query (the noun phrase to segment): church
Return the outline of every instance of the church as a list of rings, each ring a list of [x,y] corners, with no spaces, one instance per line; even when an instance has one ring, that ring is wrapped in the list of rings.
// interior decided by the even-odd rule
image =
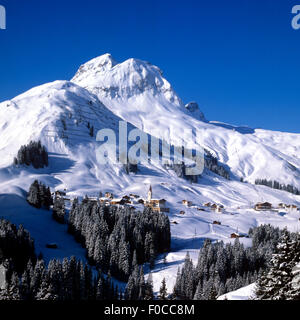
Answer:
[[[166,212],[166,213],[170,212],[170,209],[166,207],[166,200],[164,199],[153,199],[152,196],[152,187],[151,184],[148,192],[148,196],[147,199],[144,204],[146,208],[147,207],[150,207],[153,211],[160,212]]]

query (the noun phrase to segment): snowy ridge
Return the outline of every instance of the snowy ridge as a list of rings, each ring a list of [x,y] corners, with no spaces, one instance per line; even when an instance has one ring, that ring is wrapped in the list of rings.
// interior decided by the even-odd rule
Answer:
[[[121,63],[117,64],[110,54],[106,54],[90,61],[82,66],[71,81],[76,83],[97,95],[101,102],[115,114],[142,130],[156,137],[162,137],[170,143],[181,145],[182,139],[182,134],[185,129],[196,131],[198,140],[196,145],[203,147],[212,152],[223,163],[228,165],[237,179],[243,178],[253,183],[258,178],[274,179],[283,183],[289,183],[300,188],[300,163],[299,154],[300,148],[299,135],[286,133],[277,134],[271,131],[237,127],[215,122],[208,123],[199,120],[205,120],[203,113],[193,104],[188,104],[186,108],[180,98],[172,88],[168,81],[164,79],[159,68],[148,63],[137,59],[129,59]],[[288,153],[284,152],[288,147]],[[196,115],[192,114],[196,111]]]
[[[2,154],[0,162],[1,165],[9,165],[21,145],[29,142],[27,141],[41,139],[42,143],[47,147],[50,152],[67,153],[73,150],[79,144],[95,142],[95,139],[90,136],[87,124],[94,127],[95,133],[102,128],[112,128],[117,131],[119,118],[114,115],[94,96],[86,90],[68,81],[55,81],[55,82],[47,84],[34,88],[10,101],[6,101],[0,104],[0,124],[2,141],[1,142],[1,150]]]

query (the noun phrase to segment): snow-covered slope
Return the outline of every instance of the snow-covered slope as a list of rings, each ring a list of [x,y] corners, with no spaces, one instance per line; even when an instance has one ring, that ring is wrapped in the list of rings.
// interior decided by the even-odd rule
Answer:
[[[268,201],[275,205],[281,202],[300,205],[300,197],[289,193],[247,183],[240,183],[239,176],[251,182],[256,178],[274,179],[300,187],[299,171],[300,165],[300,135],[234,126],[218,122],[208,122],[194,103],[185,105],[174,91],[157,67],[139,60],[131,59],[119,64],[108,54],[92,60],[81,67],[72,81],[57,81],[34,88],[11,100],[0,103],[0,214],[16,223],[23,223],[36,240],[38,250],[42,251],[46,259],[74,254],[83,257],[82,249],[66,234],[64,229],[51,220],[51,213],[34,209],[26,203],[26,192],[35,178],[55,189],[67,188],[68,197],[89,195],[97,196],[100,192],[111,191],[117,196],[132,193],[145,197],[151,183],[154,197],[164,197],[170,210],[172,241],[172,251],[166,256],[167,264],[162,263],[164,257],[158,257],[153,275],[155,291],[159,289],[161,280],[165,276],[170,293],[174,284],[178,266],[182,264],[187,250],[196,263],[198,251],[205,237],[215,240],[231,241],[230,234],[237,230],[246,234],[251,227],[266,223],[295,230],[300,229],[299,212],[286,210],[258,212],[253,209],[255,202]],[[139,173],[127,175],[123,167],[117,164],[99,165],[96,159],[97,142],[90,135],[88,125],[94,127],[94,133],[103,128],[111,128],[118,134],[118,123],[121,118],[146,132],[158,137],[163,133],[170,133],[174,143],[180,141],[184,129],[198,129],[201,135],[200,144],[217,156],[220,161],[228,166],[232,173],[231,182],[206,170],[197,183],[191,183],[177,177],[174,171],[165,169],[158,161],[139,165]],[[49,150],[49,168],[36,170],[31,167],[12,167],[12,161],[21,145],[39,139]],[[225,205],[225,210],[222,214],[213,212],[202,206],[206,201]],[[56,252],[45,248],[46,242],[58,242],[60,250]],[[188,208],[182,205],[183,198],[192,201],[195,205]],[[215,220],[221,221],[221,225],[212,225]],[[244,239],[245,245],[251,245],[248,239]],[[197,207],[206,210],[200,212]],[[184,211],[184,215],[178,213]]]
[[[162,137],[173,144],[181,144],[182,133],[186,129],[197,130],[197,144],[211,151],[220,161],[229,166],[235,177],[253,182],[257,178],[275,179],[283,183],[289,183],[300,188],[300,164],[299,153],[299,134],[277,133],[268,131],[237,127],[217,122],[206,122],[203,114],[194,103],[185,105],[162,74],[161,70],[147,62],[136,59],[130,59],[118,64],[108,53],[83,64],[71,81],[85,88],[96,95],[112,112],[144,131],[157,137]]]
[[[119,118],[110,112],[93,94],[71,82],[65,81],[56,81],[32,89],[25,93],[11,100],[0,103],[0,130],[1,134],[0,149],[1,154],[0,161],[1,166],[11,164],[13,158],[22,144],[26,144],[31,140],[41,139],[42,143],[47,147],[50,152],[67,153],[79,145],[89,143],[96,140],[89,135],[88,123],[94,127],[94,133],[103,128],[111,128],[117,131]]]
[[[255,296],[254,292],[255,290],[255,283],[239,289],[235,291],[230,292],[219,297],[218,300],[249,300],[254,298]]]

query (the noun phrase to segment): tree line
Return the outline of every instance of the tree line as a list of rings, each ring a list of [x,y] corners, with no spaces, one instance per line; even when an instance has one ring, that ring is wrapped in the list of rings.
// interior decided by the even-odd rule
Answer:
[[[18,151],[17,155],[14,159],[14,165],[25,165],[29,166],[31,165],[36,169],[43,168],[48,166],[48,153],[45,147],[41,145],[41,141],[30,141],[30,143],[26,145],[21,146],[19,150]]]
[[[105,272],[110,271],[113,276],[123,281],[127,281],[134,270],[135,266],[148,262],[153,266],[156,255],[170,250],[171,235],[170,232],[170,223],[168,217],[162,213],[154,212],[149,208],[145,208],[143,212],[139,212],[129,207],[107,206],[91,201],[86,197],[80,204],[77,198],[73,202],[68,219],[68,230],[87,250],[87,256],[91,264],[94,264]]]
[[[63,301],[70,300],[74,301],[81,300],[117,300],[123,298],[123,293],[113,283],[110,276],[105,277],[99,270],[96,277],[93,274],[92,269],[81,261],[76,260],[75,256],[69,259],[65,258],[61,261],[55,259],[51,260],[47,267],[42,259],[37,259],[35,264],[30,260],[21,275],[14,269],[12,265],[7,264],[8,268],[8,274],[6,278],[5,290],[0,290],[0,300],[23,300],[27,301],[38,300],[46,300]]]
[[[278,242],[284,231],[269,225],[265,225],[249,229],[249,235],[252,239],[252,247],[246,248],[240,242],[238,237],[233,244],[229,243],[225,245],[222,241],[213,244],[211,240],[206,240],[203,246],[200,250],[197,265],[194,267],[189,255],[186,256],[184,265],[181,270],[179,268],[173,292],[173,298],[191,300],[191,299],[200,300],[214,300],[219,296],[231,291],[233,291],[250,284],[254,282],[262,275],[263,271],[268,269],[270,260]]]
[[[29,260],[35,261],[35,251],[34,242],[31,238],[29,233],[21,224],[18,229],[15,225],[4,219],[0,219],[0,264],[8,260],[16,272],[22,272],[26,266]]]
[[[206,152],[204,159],[204,167],[216,174],[228,180],[230,180],[230,173],[229,171],[225,169],[225,167],[219,164],[218,159],[211,154],[207,149]]]
[[[75,257],[65,258],[62,261],[55,259],[50,260],[47,267],[41,255],[37,257],[34,250],[34,242],[31,238],[29,232],[25,230],[22,226],[17,227],[10,222],[2,219],[0,222],[0,265],[5,267],[5,284],[4,289],[0,289],[0,300],[23,300],[27,301],[40,300],[67,301],[92,300],[138,300],[153,299],[153,293],[152,278],[150,275],[145,283],[143,269],[136,264],[124,292],[113,283],[110,272],[105,276],[100,269],[94,270],[86,263],[76,259]]]
[[[39,208],[44,208],[48,210],[53,203],[53,199],[51,193],[50,188],[45,186],[44,184],[36,180],[31,184],[27,196],[27,201],[28,203],[36,208],[41,209]]]
[[[230,180],[230,174],[223,166],[219,164],[218,160],[212,154],[208,153],[204,155],[204,167],[208,169],[210,171],[218,175],[223,177],[228,180]],[[178,177],[183,178],[194,183],[198,183],[198,177],[200,177],[200,175],[187,175],[186,172],[186,168],[189,168],[188,167],[183,160],[181,163],[174,163],[173,161],[164,164],[164,168],[174,170],[174,171]]]
[[[296,195],[300,195],[300,190],[293,186],[289,184],[286,185],[279,182],[275,180],[260,179],[256,179],[255,182],[256,185],[262,185],[267,186],[271,188],[279,190],[283,190]]]

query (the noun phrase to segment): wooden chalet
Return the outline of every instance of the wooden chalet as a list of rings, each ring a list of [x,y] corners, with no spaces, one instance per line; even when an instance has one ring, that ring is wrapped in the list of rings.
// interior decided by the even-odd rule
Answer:
[[[211,207],[211,203],[209,201],[208,203],[204,203],[204,206],[207,207]]]
[[[192,202],[187,200],[182,200],[182,204],[188,207],[192,206]]]
[[[233,233],[231,233],[230,238],[239,238],[240,237],[239,233],[235,232]]]
[[[112,205],[124,205],[125,204],[125,200],[121,198],[119,199],[115,199],[115,198],[111,200],[110,203]]]
[[[109,192],[106,192],[105,195],[106,199],[107,198],[113,199],[114,196],[113,193]]]
[[[138,199],[139,197],[140,196],[136,194],[132,194],[132,192],[129,196],[133,198],[134,198]]]
[[[265,203],[257,203],[254,208],[255,208],[256,211],[260,211],[271,210],[272,208],[272,204],[268,202],[263,202]]]

